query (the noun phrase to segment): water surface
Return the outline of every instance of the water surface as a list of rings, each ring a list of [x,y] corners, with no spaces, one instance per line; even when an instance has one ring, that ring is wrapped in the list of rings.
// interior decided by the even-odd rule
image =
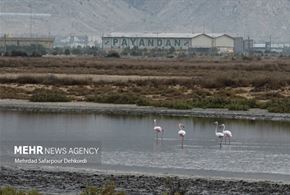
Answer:
[[[186,117],[135,116],[79,114],[57,114],[14,112],[0,112],[1,145],[5,144],[3,140],[27,140],[50,141],[101,142],[102,146],[102,166],[96,168],[132,171],[164,172],[168,173],[210,176],[235,176],[270,179],[274,178],[290,180],[290,122],[255,121],[219,119],[219,123],[223,123],[233,132],[233,138],[230,145],[224,145],[220,148],[214,132],[215,128],[213,124],[216,119],[206,119]],[[157,142],[153,130],[153,121],[154,117],[165,130],[164,139]],[[180,148],[180,140],[177,135],[178,125],[181,121],[185,126],[186,133],[184,149]]]

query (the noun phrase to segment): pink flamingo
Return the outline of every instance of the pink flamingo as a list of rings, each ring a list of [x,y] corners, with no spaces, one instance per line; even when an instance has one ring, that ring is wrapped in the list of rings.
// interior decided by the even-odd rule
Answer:
[[[215,133],[216,137],[218,137],[220,140],[220,149],[222,145],[222,141],[224,137],[224,133],[220,132],[217,131],[218,127],[218,122],[217,121],[213,123],[216,125]]]
[[[180,123],[179,125],[179,129],[178,134],[180,136],[181,140],[181,148],[183,149],[184,138],[186,134],[186,131],[184,129],[184,125]]]
[[[163,138],[164,129],[160,126],[157,125],[157,121],[158,120],[154,119],[154,130],[156,133],[156,139],[158,144],[158,136],[160,132],[161,134],[161,138]]]
[[[225,140],[225,144],[226,144],[226,140],[228,137],[229,143],[230,145],[230,140],[232,136],[232,135],[231,131],[227,130],[225,130],[225,125],[223,124],[219,125],[223,128],[222,132],[223,132]]]

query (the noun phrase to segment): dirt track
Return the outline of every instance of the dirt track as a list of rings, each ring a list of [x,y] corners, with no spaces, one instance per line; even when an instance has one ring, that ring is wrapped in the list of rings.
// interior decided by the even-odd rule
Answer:
[[[106,75],[86,74],[59,74],[39,73],[33,73],[35,74],[29,73],[4,73],[0,75],[0,79],[5,78],[10,78],[27,77],[25,76],[32,77],[43,77],[52,76],[52,75],[58,78],[75,79],[90,79],[95,82],[100,81],[122,81],[139,80],[158,79],[164,80],[167,79],[178,79],[182,78],[183,79],[190,79],[191,77],[170,76],[150,76],[130,75]]]

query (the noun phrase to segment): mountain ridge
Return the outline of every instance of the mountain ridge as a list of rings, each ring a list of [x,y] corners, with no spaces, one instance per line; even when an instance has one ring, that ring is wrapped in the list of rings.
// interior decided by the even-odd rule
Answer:
[[[29,34],[32,29],[32,34],[51,35],[88,35],[101,36],[103,33],[114,32],[201,32],[232,33],[238,36],[251,37],[259,41],[265,41],[271,38],[277,42],[290,42],[290,23],[288,20],[290,17],[290,0],[213,0],[122,0],[20,0],[2,0],[0,3],[1,12],[50,13],[52,16],[48,18],[26,17],[13,17],[1,16],[0,25],[1,33],[18,34]]]

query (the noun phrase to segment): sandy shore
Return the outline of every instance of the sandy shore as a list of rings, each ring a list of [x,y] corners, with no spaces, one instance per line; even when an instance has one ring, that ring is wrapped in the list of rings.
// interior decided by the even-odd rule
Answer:
[[[188,178],[173,176],[141,175],[143,174],[121,174],[101,173],[95,172],[91,173],[85,172],[63,171],[54,171],[34,170],[14,168],[1,167],[0,178],[0,186],[10,185],[20,189],[29,189],[34,188],[46,194],[78,194],[87,186],[95,186],[99,187],[111,181],[114,181],[117,190],[124,191],[128,194],[134,194],[138,195],[147,194],[161,194],[166,191],[170,193],[179,192],[182,194],[216,194],[220,195],[231,194],[290,194],[290,184],[275,183],[260,181],[227,180],[204,178]]]
[[[44,112],[67,113],[84,113],[107,114],[130,114],[139,115],[154,114],[158,115],[179,116],[190,116],[194,117],[215,118],[241,119],[254,120],[261,120],[284,121],[290,121],[290,114],[272,113],[267,112],[269,111],[258,109],[252,109],[248,111],[231,111],[224,109],[202,109],[180,110],[163,108],[147,107],[131,105],[101,104],[96,103],[80,102],[54,103],[35,103],[24,100],[0,100],[0,110],[34,112]]]

